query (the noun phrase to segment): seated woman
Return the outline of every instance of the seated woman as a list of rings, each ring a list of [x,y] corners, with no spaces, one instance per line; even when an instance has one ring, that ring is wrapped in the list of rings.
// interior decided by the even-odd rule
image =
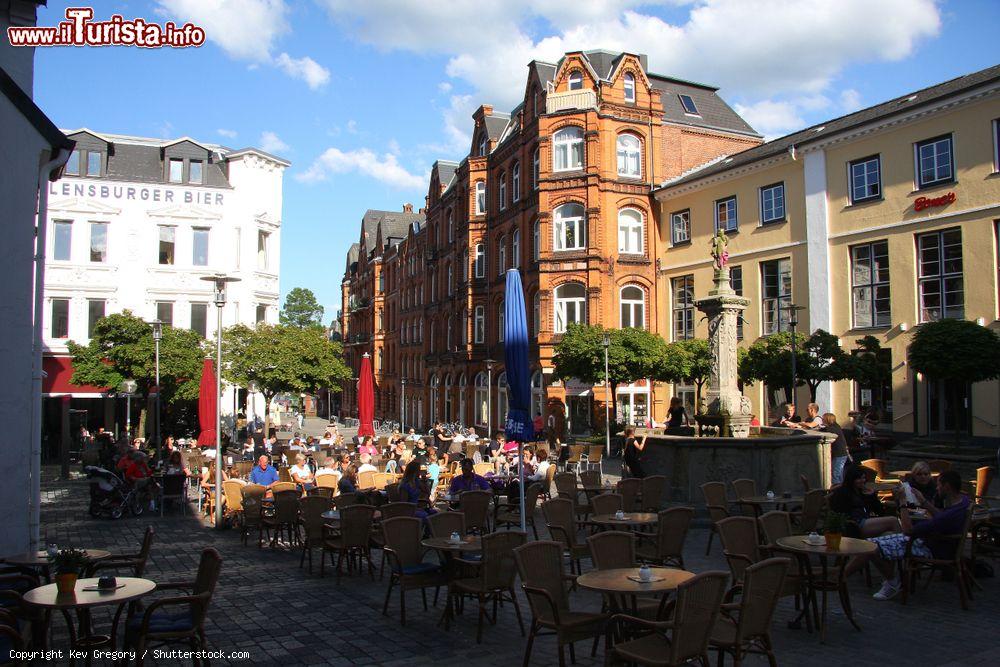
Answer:
[[[400,501],[414,503],[418,507],[415,516],[423,519],[436,512],[429,507],[429,498],[431,490],[427,470],[423,469],[419,461],[413,460],[407,464],[399,485]]]
[[[175,450],[171,452],[164,471],[165,475],[183,475],[188,478],[191,474],[184,462],[180,450]]]
[[[289,469],[289,473],[292,481],[296,483],[302,492],[315,487],[315,480],[314,475],[311,469],[307,464],[305,455],[301,453],[296,455],[296,464]]]
[[[847,531],[857,533],[850,536],[868,538],[899,530],[899,521],[893,516],[883,516],[884,510],[876,492],[869,492],[866,487],[867,479],[867,469],[857,465],[847,465],[844,470],[842,485],[831,493],[828,500],[830,510],[844,515],[857,525],[857,529]]]
[[[938,485],[932,474],[930,467],[925,461],[918,461],[912,466],[910,473],[903,479],[914,489],[920,492],[924,499],[929,503],[939,507],[941,506],[938,497]]]
[[[342,473],[338,483],[338,491],[339,495],[352,494],[359,498],[359,502],[362,497],[357,488],[357,482],[358,472],[357,467],[353,464],[349,464],[342,468]]]
[[[216,461],[212,460],[203,470],[200,482],[200,488],[204,498],[203,509],[214,516],[212,511],[215,494],[216,472]],[[222,468],[222,482],[228,481],[229,477],[224,467]]]

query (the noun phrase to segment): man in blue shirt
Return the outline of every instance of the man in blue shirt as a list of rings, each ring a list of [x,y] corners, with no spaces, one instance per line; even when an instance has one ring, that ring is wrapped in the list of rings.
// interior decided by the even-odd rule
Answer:
[[[450,495],[456,495],[464,491],[481,490],[490,490],[491,488],[488,481],[483,477],[474,473],[473,463],[472,459],[467,458],[462,460],[461,465],[462,474],[453,479],[450,486]]]
[[[250,483],[261,485],[268,489],[279,480],[278,472],[274,467],[269,464],[269,460],[267,456],[261,455],[258,460],[258,465],[254,467],[250,473]]]

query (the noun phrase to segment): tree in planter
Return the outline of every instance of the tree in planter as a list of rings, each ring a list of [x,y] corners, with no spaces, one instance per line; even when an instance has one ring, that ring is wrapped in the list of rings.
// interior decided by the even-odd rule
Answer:
[[[124,379],[136,380],[140,399],[146,399],[155,383],[155,350],[151,325],[126,310],[103,318],[96,323],[92,337],[86,347],[70,340],[68,346],[74,369],[72,380],[73,384],[87,384],[116,390]],[[161,406],[167,410],[182,402],[197,400],[205,350],[203,339],[191,330],[163,327],[163,336],[160,345],[160,364]],[[145,420],[145,407],[140,412],[140,432]],[[140,400],[143,407],[147,401]]]
[[[352,373],[342,360],[342,345],[327,339],[320,328],[300,328],[291,326],[260,323],[254,328],[240,324],[226,329],[223,341],[223,378],[236,386],[247,387],[253,381],[265,398],[265,406],[269,407],[273,398],[280,393],[296,393],[314,390],[324,387],[337,392],[341,382],[350,378]],[[265,433],[269,433],[270,421],[270,410],[265,408]]]
[[[943,319],[919,325],[908,347],[909,365],[913,371],[920,373],[929,381],[944,381],[952,393],[951,402],[956,442],[960,434],[957,384],[974,383],[1000,378],[1000,335],[993,331],[972,321],[953,319]]]
[[[828,381],[832,382],[852,377],[852,364],[850,356],[843,351],[837,337],[821,329],[817,329],[813,334],[806,339],[802,346],[802,353],[796,355],[797,367],[797,376],[802,378],[810,390],[810,402],[815,402],[818,387],[823,382]],[[796,336],[797,347],[799,342]]]
[[[780,332],[758,339],[748,347],[745,354],[738,364],[740,381],[746,384],[761,382],[773,390],[779,388],[784,390],[786,401],[791,401],[792,392],[791,353],[791,332]],[[795,339],[797,352],[796,357],[797,366],[801,367],[805,361],[802,347],[807,338],[802,334],[796,334]],[[797,372],[796,387],[804,384],[802,374]]]
[[[279,315],[279,320],[281,324],[299,328],[322,327],[322,320],[324,309],[318,302],[313,292],[309,289],[296,287],[291,290],[286,298],[284,306]]]
[[[853,352],[851,367],[851,377],[859,384],[873,387],[874,391],[872,407],[877,406],[881,409],[885,409],[885,397],[882,391],[883,386],[891,380],[892,372],[891,363],[881,354],[883,350],[878,339],[874,336],[868,335],[856,340],[857,346]]]
[[[643,329],[626,328],[606,330],[610,337],[610,345],[608,349],[608,378],[612,400],[611,413],[617,416],[617,387],[622,384],[628,384],[640,379],[654,377],[657,370],[663,363],[663,357],[666,353],[666,345],[662,338]],[[605,380],[603,337],[606,331],[603,327],[583,324],[571,324],[557,345],[553,360],[556,377],[564,380],[572,378],[595,384]],[[617,429],[613,427],[613,434]]]

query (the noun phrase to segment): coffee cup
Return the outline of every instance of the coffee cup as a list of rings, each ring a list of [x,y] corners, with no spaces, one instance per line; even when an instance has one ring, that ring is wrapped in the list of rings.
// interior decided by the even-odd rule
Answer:
[[[809,543],[814,544],[819,544],[822,540],[821,536],[817,532],[812,532],[808,534],[806,539]]]
[[[98,589],[114,589],[117,585],[116,578],[113,576],[105,576],[99,578],[98,583]]]
[[[619,520],[621,520],[625,518],[625,514],[622,510],[618,510],[615,514],[615,518]]]
[[[770,491],[767,491],[766,495],[769,500],[773,500],[775,498],[775,494],[773,491],[769,490]]]
[[[644,565],[639,569],[639,579],[643,582],[648,582],[652,580],[652,571],[648,566]]]
[[[458,532],[453,532],[450,537],[449,539],[451,543],[455,543],[456,544],[460,542],[461,542],[461,538]]]

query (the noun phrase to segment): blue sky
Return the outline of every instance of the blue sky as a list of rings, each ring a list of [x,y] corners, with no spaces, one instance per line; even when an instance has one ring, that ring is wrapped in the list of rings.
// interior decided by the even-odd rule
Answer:
[[[507,111],[522,95],[527,62],[534,58],[553,61],[564,51],[599,48],[647,53],[654,72],[720,85],[720,94],[766,136],[774,137],[997,62],[995,26],[1000,25],[1000,3],[988,0],[810,0],[801,2],[730,0],[509,0],[505,4],[463,0],[435,4],[421,0],[151,0],[99,4],[97,19],[114,13],[156,21],[191,21],[205,28],[209,42],[197,49],[53,48],[36,50],[35,100],[60,127],[159,137],[188,136],[237,148],[253,145],[276,153],[293,162],[285,174],[281,269],[282,298],[292,287],[310,287],[325,307],[327,322],[337,313],[346,249],[357,240],[361,216],[367,208],[400,209],[404,202],[423,204],[429,167],[436,158],[459,159],[467,153],[472,111],[482,102]],[[83,4],[53,0],[39,10],[39,25],[53,25],[63,19],[65,7]]]

